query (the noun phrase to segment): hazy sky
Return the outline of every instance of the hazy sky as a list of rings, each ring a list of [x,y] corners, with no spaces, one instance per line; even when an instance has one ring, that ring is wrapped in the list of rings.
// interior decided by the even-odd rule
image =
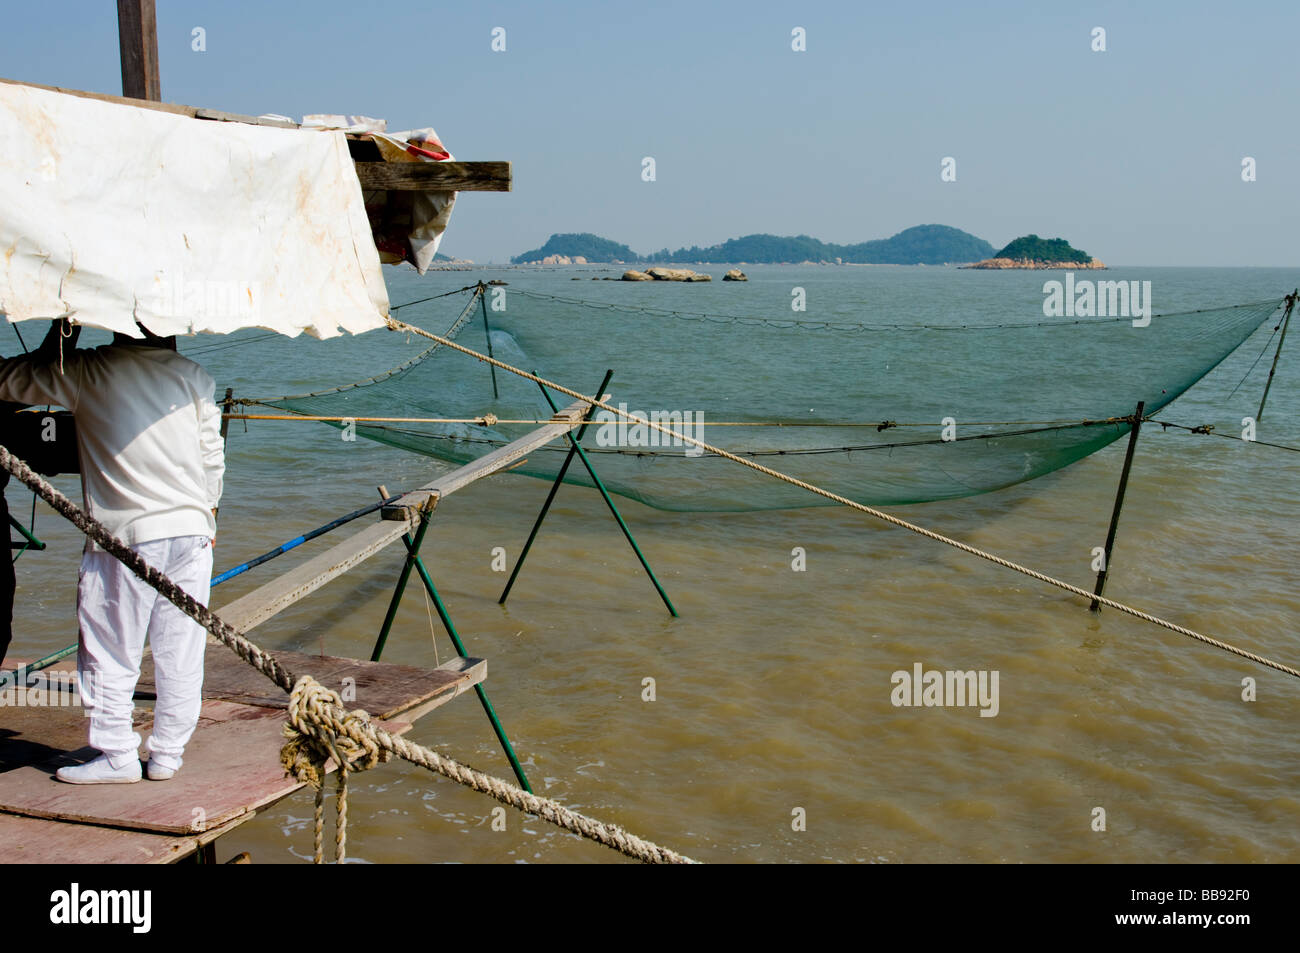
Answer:
[[[462,193],[442,250],[478,261],[500,261],[541,244],[552,232],[591,231],[647,252],[762,232],[853,242],[888,236],[913,224],[940,223],[963,228],[999,246],[1022,233],[1060,236],[1112,265],[1295,265],[1300,225],[1299,5],[1292,0],[1246,3],[1071,3],[545,2],[464,4],[157,0],[163,98],[242,113],[360,113],[388,119],[390,131],[432,125],[459,159],[511,159],[516,189],[508,194]],[[107,0],[4,5],[0,76],[120,94],[115,4]],[[945,156],[956,159],[956,182],[940,181]],[[1257,161],[1257,182],[1241,181],[1245,156]],[[190,49],[194,27],[206,30],[206,52]],[[645,156],[655,157],[657,181],[641,180]],[[1094,27],[1105,28],[1106,52],[1092,51]],[[806,30],[806,52],[791,50],[795,27]],[[505,52],[491,50],[495,27],[505,29]]]

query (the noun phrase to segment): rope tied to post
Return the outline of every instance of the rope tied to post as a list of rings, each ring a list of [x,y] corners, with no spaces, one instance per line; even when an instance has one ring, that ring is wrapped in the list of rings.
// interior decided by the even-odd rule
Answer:
[[[286,741],[279,758],[287,773],[315,790],[314,837],[314,863],[323,863],[324,786],[328,761],[332,759],[337,767],[336,830],[335,862],[344,863],[346,855],[347,785],[349,773],[367,770],[390,759],[390,752],[379,745],[371,727],[369,713],[361,709],[346,710],[340,695],[305,674],[297,680],[290,695],[287,721],[282,730]]]

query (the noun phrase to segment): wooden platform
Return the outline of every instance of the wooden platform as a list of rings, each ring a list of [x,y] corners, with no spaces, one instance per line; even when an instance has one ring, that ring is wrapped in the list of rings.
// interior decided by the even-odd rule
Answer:
[[[247,818],[243,818],[228,825],[198,834],[171,836],[47,820],[0,813],[0,862],[8,864],[163,864],[183,860],[242,824]]]
[[[81,707],[6,707],[0,710],[0,863],[49,862],[164,862],[190,855],[216,837],[251,819],[255,813],[304,787],[285,775],[278,760],[288,696],[224,647],[210,644],[205,661],[208,669],[199,726],[186,751],[184,768],[170,781],[117,785],[67,785],[52,777],[59,766],[84,762],[97,753],[86,745],[86,720]],[[456,659],[435,670],[293,653],[276,653],[292,672],[309,675],[339,691],[350,678],[356,696],[347,706],[366,708],[393,734],[405,733],[416,718],[484,680],[486,661]],[[152,716],[150,708],[137,706],[136,729],[146,738]],[[146,667],[137,695],[148,697],[153,689],[151,665]]]
[[[410,721],[485,680],[487,663],[481,659],[454,658],[435,670],[346,658],[276,651],[275,656],[295,675],[309,674],[322,684],[344,694],[345,678],[354,695],[344,696],[347,708],[362,708],[377,718]],[[203,697],[282,710],[286,709],[289,695],[223,645],[210,641],[206,649]],[[151,700],[156,692],[152,657],[145,657],[137,687],[136,698]]]

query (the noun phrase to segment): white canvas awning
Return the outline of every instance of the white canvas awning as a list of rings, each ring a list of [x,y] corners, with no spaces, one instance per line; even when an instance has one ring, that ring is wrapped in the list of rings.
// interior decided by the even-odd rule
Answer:
[[[11,322],[68,315],[77,323],[137,335],[136,319],[156,334],[223,333],[247,327],[323,337],[384,327],[388,309],[387,294],[358,179],[343,132],[289,129],[205,120],[0,82],[0,309]]]

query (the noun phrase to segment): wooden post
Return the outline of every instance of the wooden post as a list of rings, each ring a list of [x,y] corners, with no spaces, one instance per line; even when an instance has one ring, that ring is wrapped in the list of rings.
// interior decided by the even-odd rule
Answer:
[[[155,0],[117,0],[123,96],[157,102],[162,100],[161,94],[158,56]]]
[[[223,446],[225,445],[227,437],[229,422],[228,415],[233,411],[233,388],[227,387],[222,404],[222,417],[220,427],[220,435],[223,441]]]
[[[1136,407],[1125,457],[1104,550],[1103,565],[1098,574],[1094,595],[1102,596],[1109,567],[1120,514],[1123,503],[1144,411],[1144,402],[1139,402]],[[1100,610],[1100,603],[1094,599],[1089,608],[1095,612]]]

